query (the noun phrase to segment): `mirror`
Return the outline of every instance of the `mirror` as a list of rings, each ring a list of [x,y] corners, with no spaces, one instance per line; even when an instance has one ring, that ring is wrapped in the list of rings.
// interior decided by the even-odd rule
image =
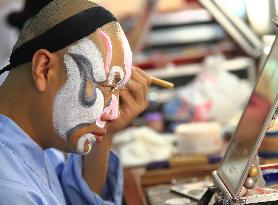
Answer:
[[[233,136],[221,166],[217,173],[231,194],[234,198],[238,197],[244,182],[262,141],[266,130],[275,110],[278,91],[278,44],[277,37],[270,53],[254,89],[246,106],[236,130]]]

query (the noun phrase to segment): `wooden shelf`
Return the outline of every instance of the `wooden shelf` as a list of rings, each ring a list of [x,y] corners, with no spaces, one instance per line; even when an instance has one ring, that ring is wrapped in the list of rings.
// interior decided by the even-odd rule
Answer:
[[[207,165],[189,166],[181,168],[162,169],[158,170],[148,171],[143,168],[125,169],[124,172],[124,199],[127,205],[147,205],[147,200],[145,195],[144,188],[153,185],[165,184],[169,184],[172,179],[178,179],[194,177],[203,177],[211,174],[213,170],[216,170],[219,166],[219,164],[212,165]]]
[[[198,74],[203,68],[203,64],[190,64],[192,65],[176,66],[165,68],[159,68],[151,70],[147,70],[147,73],[152,76],[163,79],[172,78],[184,76],[189,76]],[[255,65],[253,61],[249,58],[244,57],[240,57],[230,60],[226,60],[219,64],[218,67],[225,70],[233,72],[241,70],[247,70],[248,74],[248,81],[249,79],[251,83],[255,81]]]

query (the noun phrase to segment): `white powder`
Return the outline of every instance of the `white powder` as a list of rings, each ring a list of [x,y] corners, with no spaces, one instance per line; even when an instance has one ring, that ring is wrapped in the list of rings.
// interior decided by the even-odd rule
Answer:
[[[102,82],[106,80],[106,75],[104,67],[104,62],[100,51],[97,47],[95,43],[94,44],[90,38],[91,37],[86,37],[80,40],[76,43],[69,47],[68,52],[72,54],[79,54],[84,56],[89,59],[92,65],[93,72],[94,78],[97,82]]]
[[[79,94],[81,87],[82,80],[80,76],[79,70],[76,63],[70,55],[66,54],[64,57],[64,62],[66,66],[67,74],[67,80],[64,86],[58,92],[54,100],[53,113],[53,121],[54,127],[65,140],[67,132],[76,127],[82,124],[95,123],[101,115],[104,108],[104,97],[101,91],[96,87],[96,93],[97,97],[95,103],[92,107],[85,107],[80,104],[79,98]],[[88,38],[84,38],[69,48],[69,51],[78,54],[85,55],[90,59],[92,64],[96,66],[92,69],[94,69],[95,79],[102,81],[106,78],[103,61],[99,51],[94,43]]]
[[[96,141],[96,139],[94,135],[89,133],[90,134],[83,135],[78,141],[77,148],[77,152],[80,154],[86,155],[87,154],[91,151],[92,147],[92,146]],[[87,144],[88,143],[89,148],[86,153],[85,151],[85,144]]]
[[[119,74],[120,76],[119,75],[120,79],[120,83],[124,78],[125,74],[124,73],[123,68],[122,68],[119,66],[113,66],[110,73],[109,74],[108,81],[109,85],[113,85],[112,84],[115,78],[116,74]]]
[[[102,117],[98,118],[98,120],[96,122],[96,126],[102,129],[103,128],[105,127],[106,123],[106,121],[102,121],[101,118]]]
[[[126,83],[130,80],[132,67],[132,52],[130,48],[129,43],[119,23],[118,22],[115,24],[118,24],[117,28],[117,34],[120,35],[122,41],[122,45],[124,50],[124,55],[125,73],[125,78],[121,81],[117,87],[118,88],[120,88],[126,85]]]

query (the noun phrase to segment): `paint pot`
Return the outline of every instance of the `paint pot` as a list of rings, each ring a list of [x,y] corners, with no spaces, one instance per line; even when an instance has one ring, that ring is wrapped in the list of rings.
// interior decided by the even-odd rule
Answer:
[[[219,123],[217,122],[209,122],[205,123],[187,123],[177,126],[175,130],[175,134],[177,135],[177,139],[178,145],[177,147],[180,154],[200,154],[209,155],[213,154],[218,153],[221,151],[223,144],[221,136],[221,127]]]
[[[185,198],[173,198],[169,199],[165,201],[165,205],[186,205],[190,203],[190,200]]]

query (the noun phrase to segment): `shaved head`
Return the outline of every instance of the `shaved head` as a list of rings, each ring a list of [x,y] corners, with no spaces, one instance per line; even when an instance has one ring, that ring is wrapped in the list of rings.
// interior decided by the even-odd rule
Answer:
[[[29,22],[22,31],[20,35],[16,44],[15,45],[13,51],[28,41],[42,34],[56,25],[73,16],[87,9],[98,6],[97,4],[91,1],[85,0],[54,0],[46,6],[33,18]]]
[[[81,39],[93,33],[98,29],[111,22],[117,22],[117,20],[111,12],[93,2],[86,0],[54,0],[46,6],[33,18],[28,22],[22,31],[10,57],[10,64],[1,70],[0,71],[0,75],[4,72],[9,71],[18,66],[27,63],[31,61],[34,54],[40,49],[45,49],[52,53],[56,52],[63,49]]]
[[[94,143],[104,135],[106,127],[106,121],[117,120],[119,113],[119,97],[120,91],[127,83],[131,77],[132,61],[132,53],[127,39],[119,23],[111,12],[93,2],[86,0],[54,0],[41,10],[25,27],[22,31],[12,53],[9,64],[2,71],[11,71],[5,86],[6,103],[16,101],[20,98],[25,99],[25,104],[21,104],[22,110],[26,110],[25,117],[21,120],[21,124],[29,128],[28,134],[45,148],[54,147],[64,151],[85,154],[89,153]],[[17,91],[16,99],[9,95],[10,90]],[[7,115],[12,117],[12,110]]]

